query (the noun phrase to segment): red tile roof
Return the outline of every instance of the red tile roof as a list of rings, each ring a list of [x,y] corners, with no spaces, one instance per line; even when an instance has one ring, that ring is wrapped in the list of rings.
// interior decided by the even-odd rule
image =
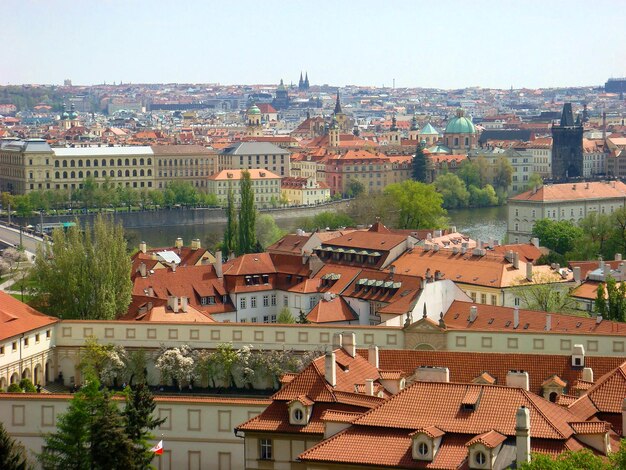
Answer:
[[[510,198],[513,201],[535,201],[552,202],[574,200],[588,200],[612,198],[618,198],[622,199],[626,197],[626,184],[620,181],[605,182],[567,183],[560,184],[546,185],[540,187],[535,193],[532,189]]]
[[[24,333],[56,323],[58,319],[39,312],[26,304],[21,302],[5,292],[0,292],[0,340],[4,340],[10,338],[20,335]]]
[[[341,297],[335,297],[330,300],[321,299],[310,312],[306,316],[307,320],[313,323],[324,323],[343,322],[358,321],[359,317],[346,301]]]

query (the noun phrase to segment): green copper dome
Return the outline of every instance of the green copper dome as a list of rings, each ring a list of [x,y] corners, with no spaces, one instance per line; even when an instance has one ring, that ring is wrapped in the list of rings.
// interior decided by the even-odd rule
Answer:
[[[248,109],[247,114],[252,115],[260,115],[261,113],[260,109],[255,105],[254,105]]]
[[[456,117],[450,120],[447,125],[445,131],[446,134],[475,134],[476,131],[471,119],[464,116],[464,109],[458,108],[456,113]]]

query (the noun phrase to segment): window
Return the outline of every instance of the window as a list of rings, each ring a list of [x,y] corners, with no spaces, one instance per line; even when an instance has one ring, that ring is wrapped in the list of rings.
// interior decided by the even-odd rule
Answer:
[[[295,409],[293,414],[295,422],[296,421],[300,421],[303,419],[304,415],[301,409],[297,408],[298,409]]]
[[[271,306],[276,306],[276,294],[272,294],[271,297]]]
[[[0,346],[0,355],[4,355],[4,346]]]
[[[38,332],[35,336],[35,341],[38,343],[40,340],[40,335]]]
[[[240,308],[242,309],[246,309],[247,307],[247,305],[246,298],[241,298],[240,301]]]
[[[12,342],[12,351],[16,351],[17,349],[17,342],[13,341],[15,342]]]
[[[46,330],[46,337],[48,340],[51,336],[51,330]]]
[[[514,300],[514,305],[517,307],[521,306],[520,305],[520,299],[519,297],[515,297]]]
[[[486,456],[484,452],[480,451],[478,452],[476,452],[474,457],[477,464],[482,466],[483,465],[486,463]]]
[[[419,455],[424,456],[428,455],[429,451],[429,447],[427,443],[425,442],[420,442],[418,445],[418,451]]]
[[[256,296],[252,296],[251,299],[251,308],[256,308],[257,306],[257,301]]]
[[[315,307],[316,303],[316,299],[314,296],[310,298],[309,307],[311,309]]]
[[[263,460],[272,460],[272,440],[270,439],[260,439],[259,443],[260,445],[260,459]]]
[[[287,307],[288,305],[288,297],[289,296],[285,295],[283,297],[283,306]]]
[[[264,307],[268,307],[269,305],[269,297],[268,295],[264,295],[263,298],[263,305]]]
[[[486,304],[487,302],[487,295],[483,293],[481,295],[481,302],[482,304]]]
[[[491,297],[491,305],[497,305],[497,296],[492,294]]]

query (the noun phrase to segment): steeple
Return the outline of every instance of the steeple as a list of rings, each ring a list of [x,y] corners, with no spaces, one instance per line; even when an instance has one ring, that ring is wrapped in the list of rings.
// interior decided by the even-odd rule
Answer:
[[[304,86],[305,90],[308,90],[310,85],[309,86],[308,72],[305,72],[305,77]]]
[[[397,120],[395,114],[394,114],[392,118],[392,123],[390,129],[391,132],[395,132],[398,131],[397,122]]]
[[[300,74],[299,82],[298,86],[299,90],[303,90],[304,84],[302,72],[302,70]]]
[[[413,131],[419,130],[418,127],[418,122],[415,113],[411,121],[411,126],[410,130]]]
[[[342,110],[340,100],[339,91],[338,89],[336,96],[336,105],[335,103],[334,113],[335,115],[343,113],[342,112]]]
[[[570,103],[565,103],[563,109],[561,118],[560,123],[561,126],[574,126],[574,120],[572,108],[572,104]]]

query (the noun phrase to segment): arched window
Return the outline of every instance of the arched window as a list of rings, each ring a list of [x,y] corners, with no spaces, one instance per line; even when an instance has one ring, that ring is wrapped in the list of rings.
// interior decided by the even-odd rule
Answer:
[[[420,442],[418,445],[418,451],[419,455],[424,456],[428,455],[429,451],[429,447],[427,443],[425,442]]]
[[[93,166],[96,167],[98,167],[98,160],[96,159],[95,158]]]
[[[135,177],[137,176],[137,171],[135,168],[132,173],[132,176]]]
[[[70,162],[70,167],[75,167],[75,162],[76,161],[72,160]]]
[[[150,176],[152,176],[152,172],[151,169],[148,169],[147,171],[147,175]]]
[[[59,166],[59,162],[57,159],[55,162],[55,168],[58,168]]]
[[[143,177],[144,175],[144,171],[142,168],[140,171],[140,176]]]
[[[78,160],[78,167],[83,167],[83,162],[82,160]]]
[[[115,174],[114,170],[110,170],[110,173],[109,174],[112,179],[115,175]]]
[[[133,166],[136,166],[137,165],[137,161],[136,158],[133,158],[132,163]]]
[[[78,172],[78,176],[81,180],[83,177],[83,172],[81,171]]]
[[[73,171],[70,173],[70,176],[73,180],[75,177],[75,172]]]
[[[144,160],[142,157],[140,160],[140,165],[143,166],[144,164]]]
[[[59,179],[59,172],[57,172],[59,171],[55,172],[55,179]]]
[[[66,179],[67,179],[67,173],[65,170],[63,173],[63,178]]]
[[[110,163],[109,161],[110,166],[115,166],[115,161],[114,159],[110,159]]]
[[[130,165],[130,161],[127,157],[127,159],[125,159],[125,166],[129,166]]]
[[[64,168],[67,167],[67,160],[64,160],[62,164],[62,165]]]
[[[119,159],[117,161],[117,166],[122,166],[122,161],[123,160]]]
[[[101,165],[102,167],[106,167],[106,160],[104,159],[102,159]]]
[[[118,170],[118,177],[122,177],[122,170]]]
[[[128,177],[130,176],[130,172],[129,170],[125,170],[125,176]]]
[[[469,137],[465,137],[465,145],[466,147],[469,146]]]
[[[94,178],[98,178],[99,174],[97,170],[95,171],[94,172]]]
[[[90,160],[86,160],[85,162],[85,166],[88,167],[92,166],[91,165],[91,161]]]
[[[152,165],[152,163],[151,158],[148,158],[147,163],[147,165]]]
[[[458,137],[455,137],[454,140],[454,146],[457,146],[457,148],[459,144],[459,140]]]
[[[88,169],[86,172],[86,177],[90,177],[91,175],[91,173]]]

